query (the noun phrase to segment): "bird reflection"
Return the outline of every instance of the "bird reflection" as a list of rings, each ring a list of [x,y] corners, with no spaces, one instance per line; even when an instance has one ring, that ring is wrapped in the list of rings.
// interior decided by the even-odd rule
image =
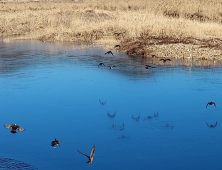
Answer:
[[[173,126],[168,123],[164,126],[167,128],[175,129],[174,128],[174,126]]]
[[[124,122],[123,125],[119,130],[124,130]]]
[[[110,70],[115,69],[113,68],[117,66],[114,65],[112,66],[107,66],[105,67],[109,67]]]
[[[160,59],[159,61],[163,61],[164,64],[166,61],[171,61],[171,59],[165,58],[164,59]]]
[[[83,153],[78,150],[77,151],[82,154],[88,158],[88,161],[85,163],[92,163],[93,161],[93,159],[95,155],[94,153],[95,149],[96,146],[94,145],[91,151],[90,156],[87,155]]]
[[[113,55],[112,51],[108,51],[104,54],[106,55],[107,54],[112,54]]]
[[[114,114],[110,115],[108,111],[107,115],[111,118],[114,118],[116,114],[116,111]]]
[[[116,138],[118,139],[127,138],[131,138],[129,136],[121,135],[123,136]]]
[[[112,129],[116,130],[116,129],[120,130],[124,130],[125,126],[124,128],[124,122],[123,124],[119,125],[121,124],[112,124]]]
[[[133,117],[133,116],[132,114],[132,119],[136,120],[134,121],[139,121],[140,117],[140,115],[137,117]]]
[[[17,133],[16,130],[20,131],[24,131],[25,129],[21,127],[16,124],[5,124],[4,126],[8,129],[12,128],[11,129],[11,133],[14,133],[12,134]]]
[[[107,101],[103,102],[99,99],[99,101],[101,105],[105,105]]]
[[[217,126],[217,122],[216,121],[215,125],[209,125],[206,121],[206,123],[208,127],[213,128]]]
[[[206,106],[206,109],[208,105],[213,105],[217,108],[216,104],[214,103],[216,102],[214,102],[210,101],[212,102],[208,102]]]
[[[159,116],[158,112],[156,113],[154,113],[154,117],[158,117]]]
[[[60,144],[59,139],[58,141],[55,137],[55,140],[51,142],[51,146],[54,148],[56,148],[55,145],[58,145],[60,148]]]
[[[153,117],[151,116],[146,116],[148,117],[144,118],[144,120],[151,119]]]
[[[116,129],[116,124],[113,124],[112,127],[114,129]]]

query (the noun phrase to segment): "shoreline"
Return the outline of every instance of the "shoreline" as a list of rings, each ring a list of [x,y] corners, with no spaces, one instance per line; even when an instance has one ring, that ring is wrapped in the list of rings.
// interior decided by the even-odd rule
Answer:
[[[190,6],[184,7],[184,13],[180,13],[178,9],[183,1],[176,1],[170,0],[166,1],[160,0],[159,1],[151,0],[146,4],[141,4],[141,0],[136,1],[132,0],[109,1],[103,0],[92,1],[88,0],[86,1],[56,0],[55,2],[38,0],[38,1],[22,0],[15,2],[5,0],[0,2],[0,23],[2,26],[0,29],[0,35],[4,41],[23,40],[39,40],[45,42],[76,42],[89,43],[93,45],[101,46],[109,50],[113,50],[125,53],[132,57],[149,58],[154,55],[158,58],[166,58],[177,59],[187,61],[205,61],[222,62],[222,30],[221,28],[222,18],[215,19],[216,14],[210,18],[209,13],[212,9],[207,6],[211,5],[218,6],[216,0],[212,0],[211,4],[206,4],[201,6],[200,10],[197,4],[192,10]],[[170,6],[171,2],[179,3],[174,6]],[[149,4],[153,5],[153,9],[149,7]],[[115,48],[115,45],[120,45],[120,47]],[[196,15],[189,15],[189,13],[193,13]]]

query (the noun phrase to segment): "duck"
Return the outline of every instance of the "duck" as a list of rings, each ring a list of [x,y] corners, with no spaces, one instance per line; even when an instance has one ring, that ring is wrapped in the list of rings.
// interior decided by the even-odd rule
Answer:
[[[150,65],[145,65],[146,70],[147,69],[154,68],[156,68]]]
[[[217,108],[216,104],[214,103],[216,102],[214,102],[210,101],[212,102],[208,102],[206,106],[206,109],[208,105],[213,105]]]
[[[103,63],[99,63],[98,68],[100,66],[104,66],[105,68],[105,64]]]
[[[167,61],[171,61],[171,59],[165,58],[164,59],[160,59],[159,61],[163,61],[165,63]]]
[[[60,148],[60,144],[59,139],[58,141],[55,137],[55,140],[51,142],[51,146],[54,148],[56,148],[55,145],[58,145]]]
[[[78,150],[77,151],[82,154],[88,158],[88,161],[85,163],[92,163],[93,161],[93,157],[94,159],[95,154],[94,154],[96,146],[94,145],[89,156],[83,153]]]
[[[16,130],[20,131],[24,131],[25,129],[20,126],[16,124],[5,124],[4,126],[8,129],[12,128],[11,129],[11,133],[13,133],[13,134],[18,132]]]
[[[104,54],[106,55],[107,54],[112,54],[113,55],[112,51],[108,51]]]
[[[115,32],[114,35],[118,36],[122,34],[122,33]]]
[[[125,33],[126,31],[122,32],[115,32],[114,35],[118,36]]]

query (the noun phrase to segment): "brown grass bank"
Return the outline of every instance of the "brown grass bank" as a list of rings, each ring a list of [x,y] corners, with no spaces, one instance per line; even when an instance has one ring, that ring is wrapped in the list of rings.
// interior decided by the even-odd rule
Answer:
[[[158,57],[165,57],[182,59],[187,60],[191,59],[202,60],[222,60],[222,0],[18,0],[15,2],[11,0],[0,0],[0,34],[4,40],[17,39],[33,39],[45,41],[73,41],[88,42],[103,45],[112,50],[116,44],[120,44],[119,50],[133,56],[150,57],[153,53]]]

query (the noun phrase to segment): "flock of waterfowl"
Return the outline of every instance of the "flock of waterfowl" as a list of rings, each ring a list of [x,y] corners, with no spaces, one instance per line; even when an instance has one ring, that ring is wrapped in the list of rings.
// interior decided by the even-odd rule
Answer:
[[[115,68],[113,67],[117,67],[115,65],[111,66],[107,66],[103,63],[101,63],[103,62],[99,63],[98,67],[102,66],[107,67],[111,70]],[[163,61],[163,63],[167,63],[165,62],[170,61],[172,60],[168,58],[163,58],[159,59],[159,61]],[[145,69],[147,69],[156,68],[156,67],[150,64],[146,64],[148,65],[145,65]],[[105,55],[108,54],[112,54],[110,55],[114,56],[113,52],[110,50],[106,52]],[[120,48],[120,45],[115,45],[114,48]],[[157,56],[155,55],[151,55],[152,58],[155,58]]]
[[[18,132],[15,130],[17,130],[21,132],[25,130],[24,128],[16,124],[4,124],[5,128],[10,129],[12,130],[10,132],[14,134]],[[90,155],[87,155],[83,153],[78,150],[76,151],[83,155],[87,157],[89,159],[85,162],[88,163],[92,163],[94,158],[95,154],[94,154],[96,146],[94,145],[92,149],[91,150]],[[51,146],[55,149],[57,144],[60,148],[60,141],[55,138],[56,139],[51,142]],[[98,67],[102,66],[105,67],[109,68],[111,71],[115,66],[116,65],[110,66],[108,64],[108,66],[103,63],[99,63]],[[114,118],[116,116],[116,112],[115,112],[112,114],[111,114],[108,112],[107,114],[109,118]],[[211,101],[207,103],[206,107],[207,109],[208,105],[214,105],[217,109],[216,103]],[[168,61],[171,61],[171,59],[165,58],[161,58],[163,59],[159,59],[159,61],[163,61],[164,63]],[[214,125],[210,124],[210,126],[206,121],[207,126],[211,128],[213,128],[217,126],[217,121]],[[139,121],[140,117],[140,115],[136,117],[135,118],[132,114],[132,119],[136,121]],[[148,69],[155,68],[154,66],[150,65],[145,65],[145,68]],[[106,103],[106,101],[104,102],[100,100],[99,101],[101,105],[105,105]],[[113,55],[112,51],[108,51],[104,54],[109,54]],[[119,130],[124,130],[124,122],[121,127]],[[159,114],[158,113],[154,113],[154,117],[158,117]],[[150,116],[149,116],[143,120],[152,118]],[[115,47],[120,47],[120,45],[116,45]],[[152,55],[152,58],[156,56],[154,55]],[[115,126],[114,124],[113,126]]]

